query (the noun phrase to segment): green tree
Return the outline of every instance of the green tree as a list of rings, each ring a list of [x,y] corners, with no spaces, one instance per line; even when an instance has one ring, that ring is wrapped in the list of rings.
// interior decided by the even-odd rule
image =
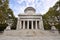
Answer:
[[[16,18],[15,17],[12,10],[9,8],[9,0],[0,0],[0,24],[2,25],[2,24],[6,25],[4,24],[8,21],[6,20],[12,19]],[[0,26],[1,28],[2,26]]]
[[[56,29],[57,27],[59,31],[60,27],[60,26],[58,26],[60,23],[59,24],[60,17],[60,0],[54,5],[54,6],[49,9],[47,13],[43,15],[44,25],[48,25],[44,27],[47,28],[49,28],[50,24],[49,26],[49,18],[51,22],[51,20],[55,21],[54,23],[57,23],[56,19],[57,21],[58,20],[58,22],[58,24],[54,26],[56,26]],[[58,19],[58,15],[59,17],[59,21]],[[54,19],[55,20],[53,20],[53,19]]]

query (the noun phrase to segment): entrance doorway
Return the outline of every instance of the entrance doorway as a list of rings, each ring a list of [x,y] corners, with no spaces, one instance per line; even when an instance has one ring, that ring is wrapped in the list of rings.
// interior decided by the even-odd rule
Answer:
[[[29,21],[29,29],[31,29],[31,21]]]

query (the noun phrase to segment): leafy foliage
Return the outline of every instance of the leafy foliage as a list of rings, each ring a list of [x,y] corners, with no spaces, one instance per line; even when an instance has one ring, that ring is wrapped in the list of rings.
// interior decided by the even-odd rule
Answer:
[[[5,23],[4,24],[0,24],[0,31],[4,31],[4,29],[9,25]]]
[[[17,18],[14,18],[14,21],[11,27],[12,30],[15,30],[17,25]]]
[[[60,18],[60,0],[54,5],[54,6],[49,9],[47,13],[43,15],[43,18],[45,29],[47,28],[50,29],[49,27],[50,27],[49,23],[54,22],[57,29],[60,30],[60,24],[59,26],[60,22],[60,20],[59,22]],[[59,18],[59,19],[58,21],[58,16]],[[58,23],[58,24],[57,25],[57,23]]]
[[[3,24],[0,26],[1,27],[3,28],[3,26],[1,26],[5,24],[5,23],[8,24],[6,22],[8,21],[6,20],[13,19],[16,17],[13,15],[13,11],[9,8],[8,4],[9,6],[9,0],[0,0],[0,25],[1,24]]]

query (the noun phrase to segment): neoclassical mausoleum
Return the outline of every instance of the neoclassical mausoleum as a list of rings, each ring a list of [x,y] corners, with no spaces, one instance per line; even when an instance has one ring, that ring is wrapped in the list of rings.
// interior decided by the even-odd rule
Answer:
[[[32,7],[28,7],[24,10],[24,14],[20,13],[18,16],[18,21],[17,26],[17,30],[24,29],[32,29],[30,30],[35,29],[39,29],[44,30],[43,23],[42,16],[39,12],[39,14],[37,14],[35,9]]]
[[[50,30],[44,30],[43,22],[42,15],[40,13],[36,13],[36,10],[32,7],[27,7],[24,11],[24,13],[21,13],[18,15],[17,28],[16,30],[11,30],[9,25],[6,29],[5,31],[4,29],[4,33],[0,35],[0,40],[60,40],[60,33],[59,35],[58,31]],[[54,26],[52,29],[55,28]]]
[[[58,31],[54,31],[44,30],[43,22],[42,15],[40,13],[36,13],[36,10],[32,7],[27,7],[26,9],[25,7],[24,13],[21,13],[18,15],[17,28],[16,30],[6,30],[4,31],[4,35],[7,36],[7,35],[10,36],[18,36],[22,37],[23,36],[24,37],[29,36],[33,37],[34,36],[35,37],[36,36],[40,37],[39,36],[41,37],[42,35],[43,37],[52,36],[52,35],[55,36],[55,35],[58,36]]]

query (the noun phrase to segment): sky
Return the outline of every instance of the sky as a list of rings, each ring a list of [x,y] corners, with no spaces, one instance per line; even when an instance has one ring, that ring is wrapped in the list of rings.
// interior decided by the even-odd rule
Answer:
[[[38,13],[43,15],[44,14],[48,11],[50,7],[53,7],[58,0],[9,0],[9,7],[12,9],[15,16],[18,17],[18,14],[23,13],[24,13],[24,9],[28,7],[32,7],[36,9],[36,13],[38,14]]]

